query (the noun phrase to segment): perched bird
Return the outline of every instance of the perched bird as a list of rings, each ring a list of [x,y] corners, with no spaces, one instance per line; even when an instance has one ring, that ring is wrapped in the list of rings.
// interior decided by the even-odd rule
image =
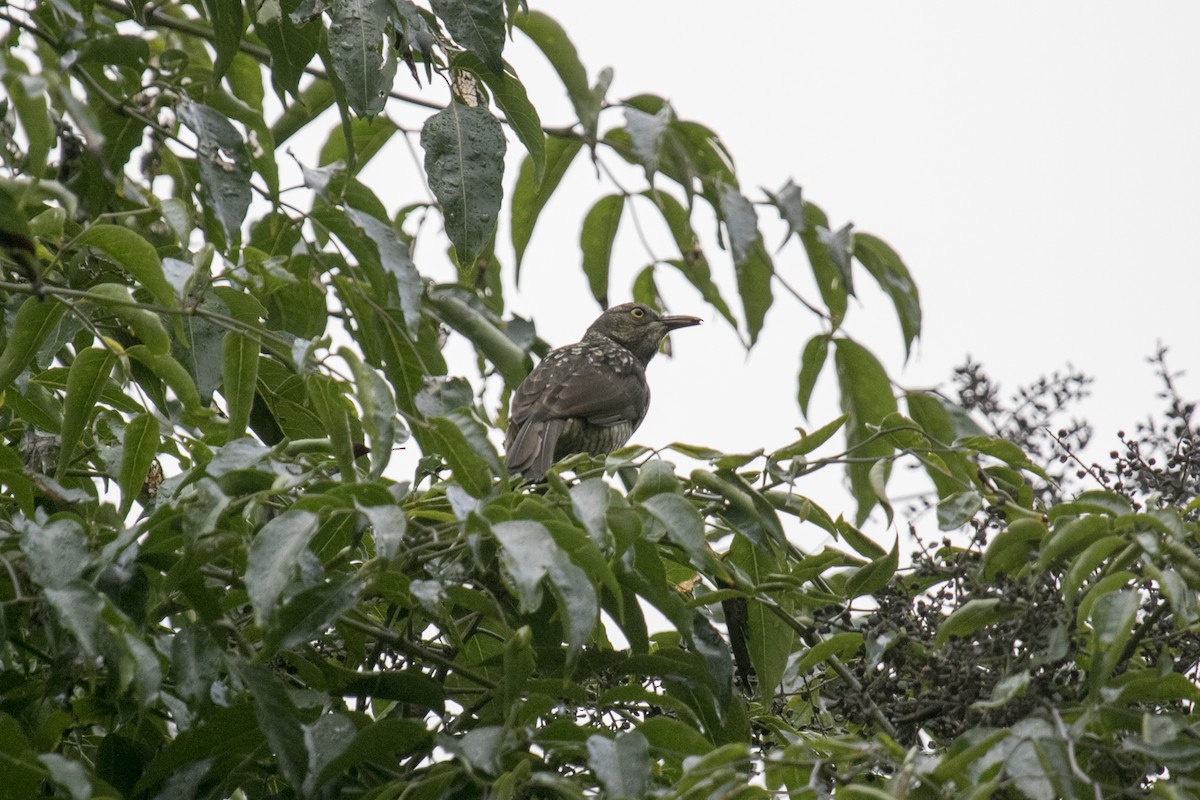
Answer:
[[[552,350],[523,381],[512,397],[506,440],[506,463],[509,471],[532,481],[540,480],[552,463],[576,452],[603,456],[624,445],[645,417],[651,396],[644,371],[666,335],[675,329],[697,325],[703,320],[690,316],[662,316],[641,303],[628,303],[609,308],[593,322],[580,342]]]

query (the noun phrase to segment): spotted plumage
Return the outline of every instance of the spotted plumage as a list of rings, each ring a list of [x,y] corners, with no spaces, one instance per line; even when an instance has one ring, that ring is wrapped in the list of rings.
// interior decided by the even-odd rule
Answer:
[[[699,324],[702,320],[688,316],[661,316],[644,304],[630,303],[609,308],[590,326],[580,342],[555,349],[544,358],[517,389],[512,398],[506,441],[506,461],[509,471],[530,480],[540,480],[552,463],[574,453],[606,454],[625,444],[645,417],[651,396],[644,369],[671,330]]]

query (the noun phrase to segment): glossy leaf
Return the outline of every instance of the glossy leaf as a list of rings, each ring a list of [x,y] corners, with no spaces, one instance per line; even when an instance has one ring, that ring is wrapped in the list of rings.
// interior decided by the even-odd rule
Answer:
[[[650,775],[649,743],[644,735],[636,730],[623,733],[611,739],[601,736],[592,736],[587,740],[588,763],[605,788],[608,796],[615,798],[645,798]]]
[[[20,548],[27,560],[30,578],[41,587],[52,589],[66,587],[81,577],[91,562],[86,539],[81,525],[73,519],[59,518],[41,524],[25,519],[18,520],[15,526],[20,533]]]
[[[658,169],[659,149],[668,125],[673,116],[670,106],[665,104],[656,114],[647,113],[628,105],[624,110],[626,123],[635,156],[644,169],[647,181],[653,183],[654,176]]]
[[[300,96],[299,84],[305,68],[312,60],[317,52],[321,29],[318,25],[297,25],[291,15],[300,4],[298,0],[280,0],[278,4],[264,3],[259,5],[253,22],[255,35],[265,44],[270,54],[270,77],[281,100],[289,93],[297,100]],[[329,92],[328,83],[317,81],[308,88],[321,86],[325,92]],[[275,140],[281,142],[288,137],[278,135],[280,131],[276,131]],[[304,106],[298,102],[294,106],[299,108]]]
[[[186,103],[178,107],[179,120],[194,132],[198,140],[197,158],[201,182],[207,206],[216,216],[224,231],[225,241],[234,247],[240,240],[241,226],[249,207],[252,195],[250,185],[251,168],[250,157],[241,135],[224,115],[212,108],[198,103]],[[147,288],[159,298],[153,286],[147,284]]]
[[[440,18],[455,41],[478,58],[494,73],[501,73],[505,70],[502,56],[505,40],[504,9],[503,0],[431,0],[431,8]]]
[[[256,534],[249,547],[246,566],[246,579],[247,593],[259,624],[263,624],[273,615],[277,601],[285,588],[292,580],[301,556],[307,549],[308,543],[316,532],[319,519],[308,511],[288,510],[266,523]]]
[[[501,71],[490,70],[474,53],[459,52],[451,54],[451,63],[454,69],[466,69],[482,80],[490,92],[495,103],[502,111],[506,120],[528,152],[533,169],[533,179],[535,184],[540,182],[545,174],[546,158],[546,139],[539,114],[528,98],[525,88],[507,63]]]
[[[369,476],[373,480],[380,477],[390,460],[398,435],[396,406],[390,388],[381,376],[362,362],[354,353],[346,348],[340,348],[339,353],[348,363],[354,376],[356,386],[355,399],[363,410],[362,423],[371,453],[371,465]]]
[[[558,547],[544,525],[523,519],[494,524],[490,529],[502,546],[504,566],[514,583],[522,610],[527,613],[535,611],[541,604],[541,580],[547,577],[557,596],[564,618],[564,632],[568,646],[568,656],[577,653],[588,640],[597,621],[598,603],[594,587],[580,568],[574,565]]]
[[[459,265],[473,265],[493,235],[502,197],[503,160],[506,146],[500,123],[483,107],[468,107],[454,100],[447,108],[427,119],[421,131],[421,144],[425,151],[425,167],[431,189],[442,207],[447,235],[454,244]]]
[[[328,33],[333,68],[345,93],[346,101],[357,116],[369,117],[380,113],[383,109],[396,72],[396,59],[394,50],[387,44],[385,34],[388,24],[388,4],[383,0],[344,0],[331,6]]]
[[[771,203],[775,206],[781,217],[788,227],[788,234],[798,236],[806,230],[807,226],[804,203],[802,196],[801,188],[789,178],[785,185],[776,193],[765,192]]]
[[[345,212],[349,221],[359,229],[378,251],[380,263],[395,280],[401,308],[408,332],[415,336],[420,320],[421,297],[424,289],[423,282],[411,258],[408,245],[399,238],[393,228],[371,215],[348,207]]]

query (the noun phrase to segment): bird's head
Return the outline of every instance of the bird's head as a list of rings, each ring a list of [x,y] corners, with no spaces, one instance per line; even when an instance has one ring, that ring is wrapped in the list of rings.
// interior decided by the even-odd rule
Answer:
[[[645,365],[656,354],[663,338],[674,329],[698,325],[703,321],[698,317],[679,315],[661,315],[649,307],[639,303],[626,303],[609,308],[595,320],[589,328],[585,337],[602,336],[620,344],[630,351]]]

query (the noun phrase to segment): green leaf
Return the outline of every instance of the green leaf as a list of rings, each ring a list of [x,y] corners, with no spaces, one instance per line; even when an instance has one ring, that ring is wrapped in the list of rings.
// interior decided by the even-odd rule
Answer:
[[[546,14],[535,11],[513,18],[514,25],[529,37],[547,58],[563,83],[583,129],[585,141],[595,143],[599,115],[604,93],[595,93],[589,85],[586,71],[579,59],[576,49],[561,26]]]
[[[1020,447],[1006,440],[989,436],[965,436],[959,438],[954,444],[959,447],[994,457],[1016,468],[1031,472],[1041,477],[1046,478],[1044,471],[1032,462]]]
[[[1105,515],[1087,514],[1064,522],[1055,526],[1055,530],[1042,544],[1037,561],[1037,569],[1042,572],[1063,558],[1072,558],[1100,539],[1112,533],[1112,520]]]
[[[801,368],[799,374],[797,400],[802,413],[807,417],[808,411],[808,405],[817,380],[826,360],[829,347],[830,337],[824,334],[818,334],[810,339],[803,350],[801,358]]]
[[[512,195],[511,236],[515,252],[516,270],[516,280],[519,281],[522,259],[541,211],[559,183],[582,146],[582,142],[577,139],[551,137],[546,144],[546,167],[542,178],[538,179],[536,162],[531,155],[522,161]]]
[[[291,581],[310,540],[317,531],[319,518],[313,513],[292,509],[284,512],[266,523],[254,536],[247,555],[245,579],[247,593],[258,623],[262,625],[272,616],[279,596]]]
[[[179,297],[165,276],[161,261],[153,245],[129,228],[108,224],[97,224],[86,228],[74,241],[75,246],[90,246],[102,251],[133,277],[138,284],[146,289],[157,303],[169,309],[179,309]],[[249,191],[248,185],[245,190],[248,197]]]
[[[839,516],[835,524],[838,535],[856,552],[865,557],[874,560],[879,560],[885,558],[887,553],[879,544]]]
[[[397,64],[394,50],[387,41],[389,4],[383,0],[342,0],[330,6],[329,48],[332,59],[332,67],[344,89],[346,101],[359,117],[374,116],[383,110],[394,80]]]
[[[809,225],[799,236],[805,248],[818,289],[828,310],[835,328],[839,327],[846,313],[851,288],[847,283],[845,274],[838,267],[825,240],[830,235],[826,227]]]
[[[477,56],[468,52],[456,52],[451,54],[452,69],[464,69],[478,76],[488,88],[496,105],[502,110],[509,125],[527,150],[533,166],[533,178],[535,183],[542,181],[546,164],[546,139],[537,110],[529,100],[524,86],[507,63],[503,71],[495,72],[487,68]]]
[[[1114,552],[1129,545],[1123,536],[1114,535],[1103,538],[1094,542],[1072,561],[1062,580],[1062,591],[1064,603],[1069,609],[1072,605],[1084,581]],[[1180,615],[1185,618],[1194,612],[1192,606],[1180,610],[1172,598],[1172,604]],[[1168,583],[1164,581],[1164,590],[1170,598],[1172,592],[1168,587]]]
[[[483,498],[491,491],[495,468],[489,468],[488,460],[481,456],[468,438],[462,427],[451,418],[442,416],[428,420],[432,432],[436,437],[436,446],[431,450],[434,454],[442,456],[450,467],[454,478],[472,497]],[[493,451],[492,458],[496,459]]]
[[[315,81],[305,90],[303,103],[299,85],[305,69],[317,53],[323,25],[297,25],[290,15],[300,4],[299,0],[281,0],[276,7],[279,13],[272,14],[267,11],[271,3],[260,3],[254,22],[254,33],[266,46],[270,53],[270,78],[280,99],[287,106],[286,94],[290,93],[294,100],[285,113],[302,109],[307,105],[310,109],[323,108],[321,104],[311,102],[310,90],[320,91],[332,101],[332,90],[326,81]],[[275,128],[275,142],[282,142],[287,137],[282,130]]]
[[[922,462],[927,473],[937,489],[939,499],[945,500],[973,487],[976,474],[976,466],[961,453],[949,451],[948,447],[958,436],[951,410],[943,399],[931,392],[909,391],[905,397],[910,416],[939,448],[939,456],[946,471],[928,461]],[[942,522],[949,523],[954,515],[948,515]]]
[[[776,207],[782,219],[788,226],[788,236],[794,234],[799,237],[806,229],[805,209],[801,190],[790,177],[786,183],[777,194],[764,190],[772,205]]]
[[[339,355],[348,362],[354,376],[356,385],[355,398],[363,410],[361,423],[371,451],[371,465],[369,476],[372,480],[379,478],[389,462],[397,439],[397,413],[395,401],[387,382],[374,370],[365,365],[352,350],[339,348]]]
[[[890,582],[898,567],[899,561],[899,541],[898,536],[891,550],[886,554],[877,558],[859,569],[848,578],[845,585],[846,596],[851,599],[873,594],[883,588]]]
[[[126,427],[124,435],[121,460],[118,475],[118,485],[121,491],[120,513],[122,517],[128,514],[144,483],[158,452],[160,437],[159,422],[149,414],[138,414]]]
[[[584,218],[580,236],[580,243],[583,259],[583,270],[588,279],[592,294],[603,309],[608,307],[609,272],[613,245],[623,211],[625,200],[624,195],[615,194],[605,196],[595,203]]]
[[[71,518],[59,517],[40,524],[21,518],[14,519],[14,526],[20,533],[20,547],[27,560],[30,579],[44,588],[64,588],[83,575],[91,561],[84,532],[79,523]]]
[[[720,212],[724,222],[735,264],[743,264],[750,256],[751,250],[758,239],[757,214],[752,204],[734,186],[726,184],[720,188]]]
[[[404,539],[407,528],[407,518],[403,510],[396,505],[364,506],[359,505],[358,509],[366,518],[372,529],[372,536],[375,546],[376,555],[388,561],[395,558]]]
[[[500,123],[485,108],[466,106],[454,100],[447,108],[426,120],[421,133],[421,144],[425,151],[425,167],[430,187],[442,207],[447,234],[454,245],[459,265],[466,267],[473,264],[492,238],[502,198],[503,162],[506,146]]]
[[[849,419],[849,414],[843,414],[810,433],[802,433],[801,439],[772,453],[770,457],[775,461],[807,454],[815,450],[827,441],[843,427]]]
[[[319,163],[323,166],[332,165],[338,162],[353,162],[355,175],[360,174],[366,165],[399,130],[395,123],[386,116],[370,118],[353,118],[349,125],[353,147],[352,151],[348,150],[347,141],[341,131],[335,129],[326,141],[320,152]]]
[[[165,327],[157,313],[138,307],[128,288],[123,284],[103,283],[91,287],[88,291],[89,299],[132,329],[139,339],[155,354],[166,354],[170,348],[170,340]]]
[[[431,8],[443,22],[451,35],[458,44],[478,57],[494,73],[501,73],[505,70],[502,56],[505,40],[504,7],[503,0],[430,0]]]
[[[429,732],[419,720],[409,718],[377,720],[357,731],[339,755],[326,763],[317,776],[317,786],[347,774],[361,764],[372,764],[384,769],[398,762],[398,757],[432,749],[432,738]]]
[[[311,641],[321,634],[356,604],[367,585],[353,575],[346,575],[334,581],[319,583],[304,589],[288,599],[276,615],[272,625],[267,634],[264,646],[270,651],[292,649]]]
[[[541,604],[541,580],[547,576],[557,596],[565,620],[564,631],[568,644],[568,657],[573,658],[588,641],[597,622],[599,609],[595,588],[586,575],[558,546],[544,525],[527,519],[492,524],[491,530],[502,547],[502,561],[516,589],[521,611],[532,614]]]
[[[490,318],[458,296],[451,290],[433,290],[427,300],[444,322],[470,340],[477,350],[493,364],[511,388],[516,388],[530,371],[530,360],[528,354],[507,335],[496,326]]]
[[[611,500],[611,489],[602,479],[592,478],[580,482],[571,488],[569,492],[574,516],[582,524],[597,547],[607,551],[611,549],[612,544],[607,522],[607,514]]]
[[[854,460],[846,466],[852,492],[858,504],[856,523],[861,526],[878,500],[870,479],[870,471],[875,460],[889,458],[893,452],[893,446],[882,437],[876,436],[872,426],[878,427],[888,415],[898,410],[888,377],[879,361],[867,350],[852,340],[839,338],[835,340],[835,363],[841,391],[842,410],[849,415],[847,430],[847,453]]]
[[[347,208],[345,213],[348,220],[365,234],[366,238],[377,250],[381,264],[396,281],[400,307],[409,333],[415,338],[421,317],[421,300],[424,284],[410,256],[408,245],[399,238],[394,228],[371,215],[352,208]]]
[[[228,422],[226,442],[232,441],[245,435],[255,395],[260,349],[258,336],[238,331],[228,331],[224,337],[222,366],[223,370],[222,391],[225,397]]]
[[[344,696],[365,695],[375,699],[390,700],[417,705],[439,712],[443,709],[446,697],[442,683],[416,669],[404,670],[391,670],[357,671],[341,668],[334,673],[335,679],[331,691]]]
[[[357,478],[354,462],[354,445],[349,413],[342,390],[343,384],[323,374],[306,375],[305,384],[309,400],[330,440],[335,458],[343,481],[352,482]]]
[[[659,151],[663,138],[673,114],[669,105],[665,105],[655,114],[646,113],[632,106],[625,106],[624,113],[634,155],[643,168],[648,182],[653,183],[654,176],[658,169]]]
[[[168,354],[156,355],[142,344],[126,349],[126,355],[145,366],[157,377],[172,389],[187,412],[199,412],[203,405],[196,384],[191,375],[175,358]]]
[[[779,688],[788,659],[792,654],[795,632],[763,604],[752,601],[747,603],[748,623],[748,637],[747,646],[757,679],[762,702],[768,706]],[[775,551],[755,546],[744,536],[735,536],[730,546],[728,559],[750,578],[756,586],[788,571]],[[790,611],[791,603],[786,597],[778,597],[777,601],[786,613]]]
[[[107,348],[88,347],[79,353],[70,367],[63,407],[63,421],[61,430],[59,459],[55,472],[56,479],[62,480],[72,463],[75,451],[117,359]]]
[[[662,215],[679,250],[681,259],[667,259],[664,263],[674,266],[729,323],[736,328],[737,324],[729,307],[712,279],[710,267],[700,246],[698,238],[690,223],[688,212],[674,196],[657,189],[648,189],[641,194],[649,199]]]
[[[641,503],[642,507],[663,525],[670,540],[681,548],[688,556],[693,565],[699,569],[719,575],[725,575],[726,571],[716,559],[706,542],[704,532],[704,520],[694,506],[681,495],[670,492],[662,492],[647,498]]]
[[[275,757],[281,776],[299,792],[302,786],[307,767],[308,759],[303,730],[299,721],[297,709],[289,697],[283,685],[268,668],[257,665],[244,665],[240,671],[241,676],[253,697],[254,713],[260,729]]]
[[[74,636],[86,656],[93,658],[98,654],[98,637],[100,626],[100,616],[105,607],[104,598],[90,585],[80,580],[76,580],[59,588],[45,588],[43,593],[60,624]]]
[[[940,625],[935,640],[935,647],[941,647],[950,637],[967,637],[988,626],[1013,617],[1021,613],[1019,608],[998,598],[971,599],[951,613]]]
[[[760,237],[750,249],[746,260],[735,265],[738,289],[742,299],[743,309],[751,346],[755,343],[763,326],[766,314],[773,302],[771,287],[771,280],[774,274],[774,268]]]
[[[218,83],[225,74],[239,50],[242,37],[246,27],[242,3],[238,0],[204,0],[204,5],[212,28],[213,36],[212,42],[217,55],[213,67],[212,80],[214,84]]]
[[[857,652],[863,646],[863,634],[855,631],[842,631],[822,640],[808,649],[796,663],[796,674],[803,676],[811,669],[833,657],[846,658]]]
[[[625,733],[619,733],[611,739],[596,734],[587,739],[588,764],[604,787],[608,797],[640,800],[646,796],[650,777],[649,743],[644,735],[636,729]]]
[[[1124,589],[1104,593],[1096,599],[1091,608],[1090,620],[1092,631],[1091,662],[1089,673],[1089,681],[1093,694],[1105,683],[1124,656],[1125,646],[1131,636],[1139,606],[1139,598],[1136,592]]]
[[[983,497],[973,489],[955,493],[939,500],[936,507],[939,530],[954,530],[966,525],[983,506]]]
[[[210,107],[189,101],[178,106],[177,111],[180,121],[193,131],[198,138],[197,159],[206,203],[223,228],[226,242],[233,248],[240,240],[242,223],[245,218],[252,196],[250,184],[251,172],[250,156],[240,134],[224,115]],[[147,286],[158,300],[158,295],[153,286]]]
[[[884,241],[873,235],[859,232],[853,236],[854,255],[891,299],[896,310],[905,344],[906,359],[911,353],[912,344],[921,332],[922,314],[918,292],[909,272],[897,253]]]
[[[64,304],[55,300],[30,296],[19,307],[13,321],[12,330],[0,355],[0,392],[6,391],[12,383],[33,361],[43,343],[58,324],[67,308]]]
[[[35,177],[41,177],[48,162],[48,156],[55,139],[55,134],[46,97],[46,80],[40,76],[25,75],[15,70],[7,71],[3,79],[7,96],[12,104],[20,121],[28,143],[25,152],[26,170]]]

